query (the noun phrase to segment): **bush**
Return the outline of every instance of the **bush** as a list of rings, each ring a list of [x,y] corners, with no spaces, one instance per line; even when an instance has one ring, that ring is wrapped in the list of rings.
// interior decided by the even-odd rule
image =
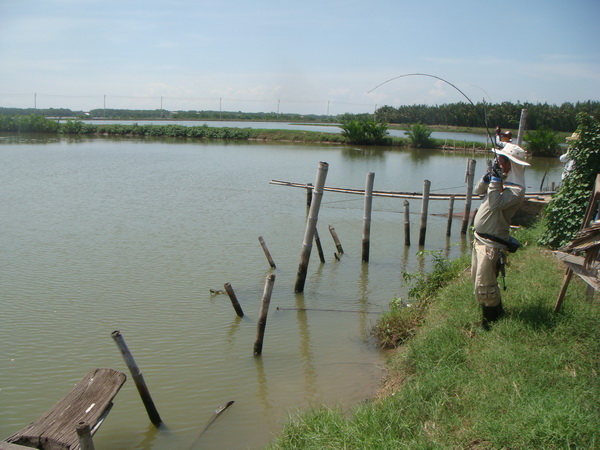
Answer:
[[[526,134],[524,138],[527,143],[526,148],[533,156],[548,156],[550,157],[558,155],[560,152],[559,140],[557,134],[549,128],[545,127],[542,127],[527,134]]]
[[[348,142],[353,144],[376,145],[380,145],[386,143],[387,129],[387,124],[383,123],[377,123],[371,120],[350,120],[341,124],[342,134]]]
[[[435,145],[431,137],[431,131],[428,130],[427,126],[419,123],[414,123],[406,133],[410,141],[412,146],[418,148],[433,148]]]
[[[579,138],[571,142],[569,153],[574,162],[573,168],[564,179],[560,188],[553,197],[546,210],[547,230],[540,240],[541,244],[554,248],[558,248],[565,245],[571,241],[581,226],[597,174],[600,173],[600,124],[597,119],[587,114],[581,113],[578,117],[579,125],[577,131]]]

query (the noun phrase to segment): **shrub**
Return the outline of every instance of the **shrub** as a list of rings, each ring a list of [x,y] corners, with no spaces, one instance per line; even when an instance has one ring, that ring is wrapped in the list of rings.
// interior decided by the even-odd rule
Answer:
[[[377,123],[371,120],[350,120],[341,124],[342,134],[348,142],[353,144],[376,145],[380,145],[385,143],[387,134],[387,123]]]
[[[559,140],[557,134],[549,128],[546,127],[542,127],[538,129],[526,134],[524,138],[527,143],[526,148],[533,156],[555,156],[560,153]]]
[[[427,126],[419,123],[414,123],[406,133],[410,141],[412,146],[418,148],[432,148],[435,146],[433,141],[431,138],[431,131],[428,130]]]

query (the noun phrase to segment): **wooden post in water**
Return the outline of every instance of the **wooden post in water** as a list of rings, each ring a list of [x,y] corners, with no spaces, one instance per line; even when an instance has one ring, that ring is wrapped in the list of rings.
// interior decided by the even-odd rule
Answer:
[[[328,163],[320,161],[317,172],[315,185],[313,192],[312,200],[306,227],[296,281],[295,286],[295,292],[303,292],[304,288],[313,240],[321,202],[323,194],[323,190],[328,170]]]
[[[91,433],[91,429],[88,423],[84,421],[80,421],[76,426],[76,430],[78,437],[80,448],[80,450],[95,450],[93,442]]]
[[[262,236],[259,236],[258,239],[267,259],[271,267],[271,268],[275,269],[277,267],[276,266],[270,253]]]
[[[338,236],[333,226],[329,225],[329,230],[332,237],[336,246],[336,248],[340,255],[344,253]]]
[[[428,180],[424,180],[423,196],[422,201],[421,221],[420,226],[419,246],[424,246],[425,242],[426,229],[427,225],[428,207],[430,188],[431,182]]]
[[[231,301],[233,307],[236,313],[239,317],[243,317],[244,315],[243,311],[234,291],[230,283],[224,283],[224,288],[228,295]]]
[[[320,239],[317,228],[315,228],[315,245],[316,243],[318,253],[321,263],[325,264],[325,259]]]
[[[451,231],[453,216],[453,211],[455,198],[454,194],[450,196],[449,205],[448,218],[446,235],[449,236],[451,235]]]
[[[405,199],[403,204],[404,206],[404,228],[405,242],[405,246],[410,246],[411,242],[410,241],[410,226],[409,205],[409,201]]]
[[[151,422],[158,427],[162,421],[148,390],[142,374],[126,344],[119,330],[112,332],[112,337],[117,345],[134,380],[135,384],[143,402]]]
[[[466,178],[467,190],[466,194],[465,207],[465,212],[463,218],[461,230],[461,234],[466,234],[467,232],[471,206],[472,200],[472,196],[474,184],[474,176],[475,172],[476,160],[470,159],[467,163]]]
[[[307,199],[307,208],[310,208],[312,199],[312,194],[313,192],[312,185],[313,187],[312,183],[307,183],[306,187]]]
[[[275,278],[275,274],[269,274],[266,279],[263,295],[260,308],[258,324],[257,325],[257,335],[254,346],[254,355],[261,355],[263,344],[268,312]]]
[[[369,172],[366,177],[366,181],[364,203],[363,229],[362,240],[362,261],[367,262],[369,261],[370,240],[371,216],[372,210],[373,192],[374,176],[376,175],[372,172]]]
[[[519,127],[517,137],[517,141],[516,145],[521,146],[522,144],[524,134],[526,127],[526,123],[527,109],[523,108],[521,112]]]

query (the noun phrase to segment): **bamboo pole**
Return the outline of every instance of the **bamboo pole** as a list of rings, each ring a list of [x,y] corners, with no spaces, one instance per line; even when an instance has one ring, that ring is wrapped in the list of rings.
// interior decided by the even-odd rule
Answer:
[[[224,288],[228,295],[231,301],[233,307],[236,313],[239,317],[244,317],[244,314],[240,304],[234,291],[230,283],[224,283]]]
[[[370,238],[371,219],[372,211],[373,189],[374,178],[375,174],[373,172],[369,172],[366,177],[366,181],[364,201],[363,229],[362,240],[362,261],[369,262]]]
[[[448,218],[446,235],[449,236],[451,235],[451,229],[452,225],[453,215],[454,202],[455,200],[454,196],[451,196],[449,203]]]
[[[516,145],[521,146],[522,144],[524,133],[525,133],[526,125],[527,109],[523,108],[521,112],[521,113],[518,132],[517,137],[517,141]]]
[[[476,160],[470,159],[467,163],[467,168],[465,176],[466,178],[467,189],[465,203],[465,212],[463,218],[461,230],[461,234],[466,234],[467,232],[472,200],[472,195],[473,191],[475,168],[476,164]]]
[[[419,246],[424,246],[425,242],[425,239],[427,223],[428,210],[429,194],[431,182],[428,180],[424,180],[423,196],[422,203],[421,220],[420,227]]]
[[[80,450],[95,450],[93,442],[91,433],[91,429],[89,425],[86,421],[80,421],[76,426],[76,430],[79,442]]]
[[[336,248],[341,256],[344,252],[338,236],[333,226],[329,225],[329,230],[332,237],[336,246]]]
[[[119,330],[112,332],[112,337],[119,349],[127,365],[134,380],[135,384],[143,402],[151,422],[156,426],[160,425],[162,421],[148,390],[142,374],[126,344]]]
[[[409,206],[409,202],[408,200],[404,200],[404,228],[405,242],[405,246],[409,246],[411,245],[410,238],[410,225]]]
[[[259,313],[259,319],[257,325],[257,334],[254,346],[254,355],[261,355],[263,344],[268,312],[275,278],[275,274],[269,274],[266,279],[264,290]]]
[[[303,292],[304,288],[313,240],[321,202],[323,194],[323,189],[328,169],[328,163],[324,162],[320,162],[318,167],[313,195],[305,232],[295,287],[295,292]]]
[[[258,239],[267,259],[271,267],[271,268],[275,269],[277,267],[276,266],[270,253],[262,236],[259,236]]]
[[[315,228],[315,243],[317,247],[318,254],[321,262],[323,264],[325,263],[325,259],[320,239],[317,228]]]

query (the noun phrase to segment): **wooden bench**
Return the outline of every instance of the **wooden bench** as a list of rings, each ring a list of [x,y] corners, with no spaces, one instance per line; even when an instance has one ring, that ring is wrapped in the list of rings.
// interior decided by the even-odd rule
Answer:
[[[0,443],[0,450],[15,448],[11,444],[42,449],[79,449],[80,443],[76,427],[80,424],[89,424],[91,436],[96,432],[109,412],[113,405],[112,401],[126,380],[126,375],[113,369],[99,368],[91,371],[64,397],[52,408],[37,420]]]

